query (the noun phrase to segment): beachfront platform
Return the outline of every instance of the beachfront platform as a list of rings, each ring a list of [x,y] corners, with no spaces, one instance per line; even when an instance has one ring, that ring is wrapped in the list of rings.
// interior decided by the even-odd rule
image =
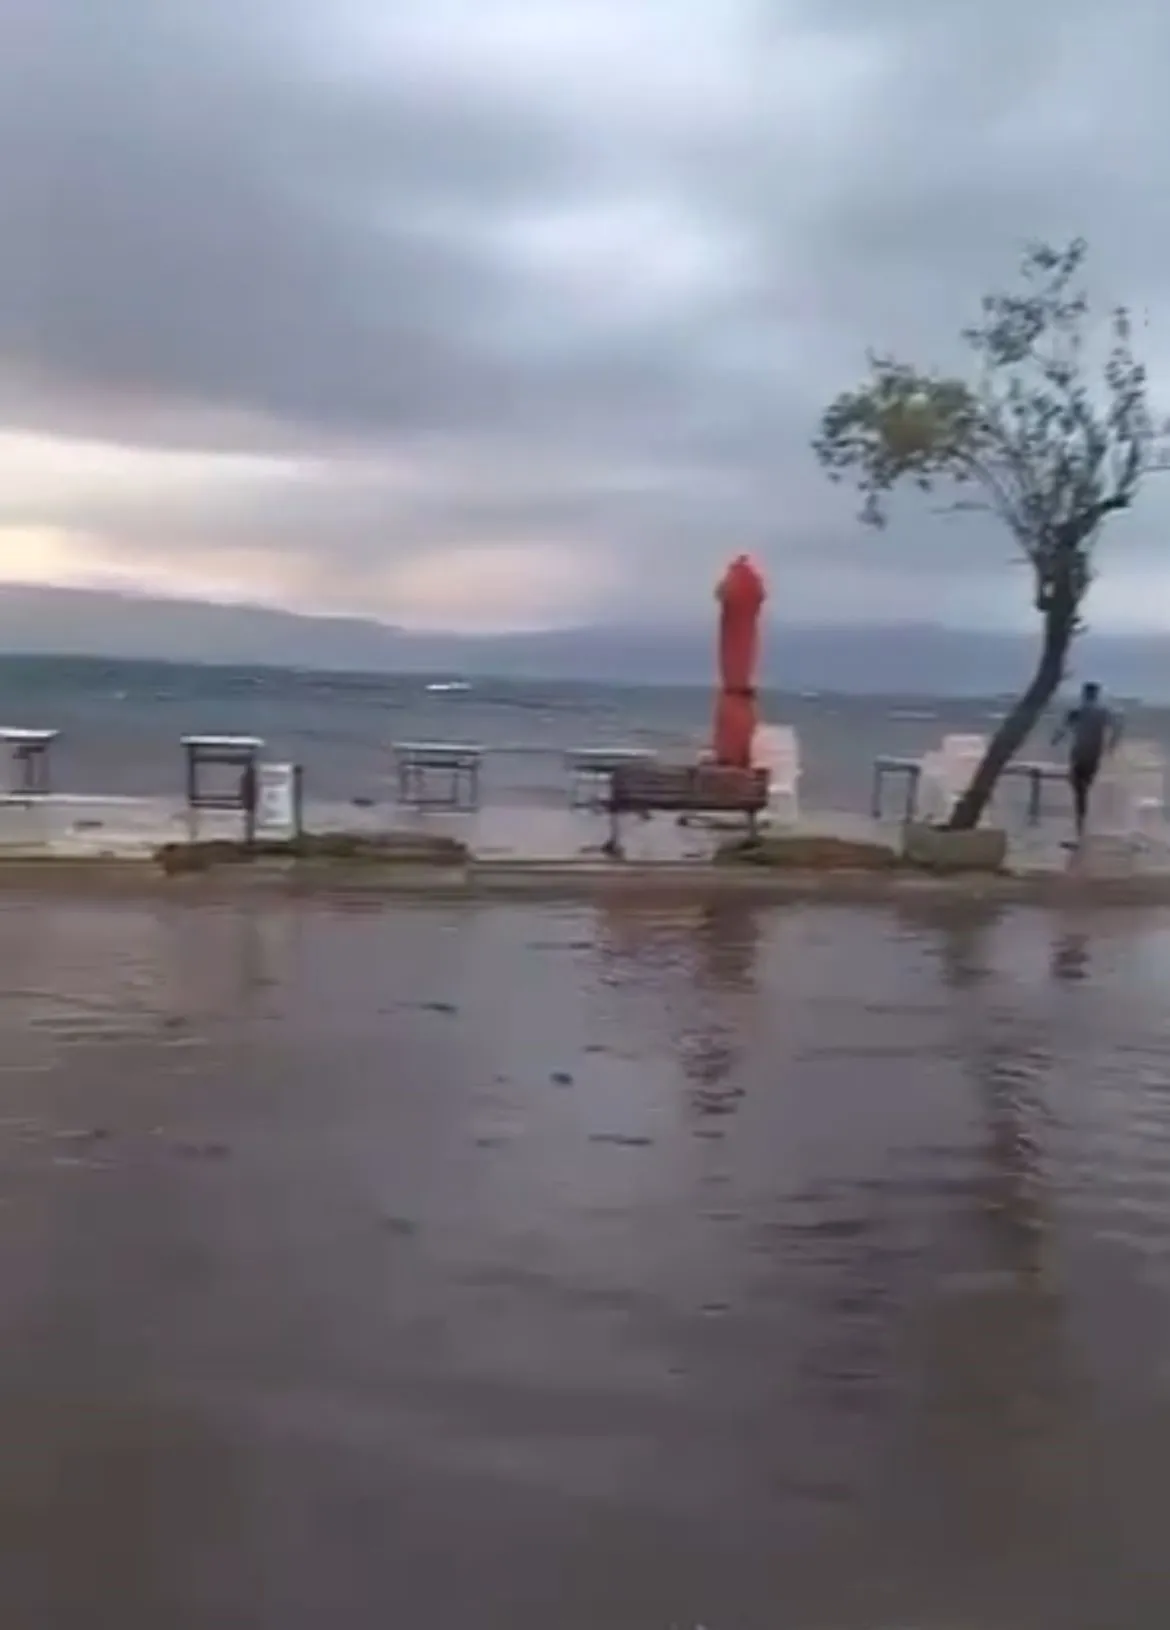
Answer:
[[[400,834],[444,836],[460,842],[475,862],[587,868],[706,865],[720,845],[744,831],[744,823],[731,817],[683,826],[667,815],[627,822],[624,861],[605,861],[602,848],[609,831],[605,813],[580,808],[488,804],[476,810],[412,809],[393,804],[308,803],[305,808],[305,830],[366,836]],[[242,820],[238,809],[189,809],[183,800],[58,794],[0,806],[0,860],[34,859],[148,861],[166,844],[242,838]],[[1078,863],[1095,874],[1130,878],[1145,875],[1170,878],[1170,823],[1160,823],[1138,835],[1102,830],[1092,835]],[[1059,874],[1069,868],[1068,822],[1052,818],[1037,828],[1022,824],[1010,831],[1009,868],[1018,875]],[[771,825],[778,832],[899,846],[901,823],[848,812],[808,811],[796,825]]]

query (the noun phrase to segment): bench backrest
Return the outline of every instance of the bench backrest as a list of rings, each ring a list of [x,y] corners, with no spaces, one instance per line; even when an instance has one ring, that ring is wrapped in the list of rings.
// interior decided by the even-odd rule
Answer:
[[[743,770],[712,764],[675,766],[648,764],[624,764],[614,770],[611,783],[611,802],[614,810],[713,811],[758,812],[766,808],[768,796],[768,772],[766,768]]]

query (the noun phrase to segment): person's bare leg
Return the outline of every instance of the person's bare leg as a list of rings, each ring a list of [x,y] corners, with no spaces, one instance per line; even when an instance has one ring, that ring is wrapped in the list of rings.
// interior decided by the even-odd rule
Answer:
[[[1099,766],[1096,761],[1080,766],[1073,776],[1074,809],[1076,828],[1076,841],[1079,846],[1085,837],[1090,801]]]
[[[1087,820],[1089,783],[1084,777],[1076,777],[1073,785],[1076,840],[1078,844],[1083,840]]]
[[[1087,819],[1089,781],[1079,770],[1079,766],[1070,766],[1069,783],[1073,801],[1075,837],[1064,844],[1065,848],[1075,848],[1080,846],[1083,838]]]

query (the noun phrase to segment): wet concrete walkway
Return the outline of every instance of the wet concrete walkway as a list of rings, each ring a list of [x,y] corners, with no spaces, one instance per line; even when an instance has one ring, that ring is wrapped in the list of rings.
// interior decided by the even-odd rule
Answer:
[[[606,815],[551,803],[526,805],[488,804],[474,812],[411,811],[392,804],[361,805],[349,804],[310,804],[305,820],[310,831],[421,832],[455,836],[481,862],[530,860],[539,863],[597,862],[610,828]],[[197,837],[241,836],[243,818],[235,813],[200,812],[194,825],[180,800],[82,797],[69,795],[32,806],[0,806],[0,856],[116,857],[149,858],[165,843]],[[1170,823],[1150,821],[1140,833],[1112,830],[1106,822],[1091,837],[1077,863],[1082,874],[1112,877],[1170,876]],[[672,816],[622,822],[623,848],[632,864],[687,860],[707,861],[720,842],[744,829],[737,820],[681,825]],[[1069,822],[1048,817],[1036,828],[1014,819],[1009,828],[1011,868],[1022,873],[1056,873],[1069,869]],[[777,830],[899,845],[901,828],[897,821],[876,821],[853,811],[805,811],[796,826],[774,826]]]
[[[424,1627],[428,1630],[885,1630],[912,1624],[958,1630],[1160,1630],[1170,1619],[1163,1522],[1170,1484],[1166,1358],[1170,1339],[1170,913],[761,909],[736,901],[687,910],[363,906],[247,908],[9,902],[0,916],[0,959],[12,972],[0,1001],[0,1622],[14,1630]]]

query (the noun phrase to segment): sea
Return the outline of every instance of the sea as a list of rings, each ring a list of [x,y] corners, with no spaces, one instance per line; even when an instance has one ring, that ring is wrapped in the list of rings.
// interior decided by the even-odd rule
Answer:
[[[54,786],[64,792],[134,796],[177,796],[183,787],[179,737],[189,733],[256,735],[264,740],[268,759],[301,764],[308,798],[320,802],[381,801],[392,796],[392,743],[404,741],[473,741],[486,749],[483,798],[512,806],[563,803],[565,793],[564,752],[572,748],[614,745],[644,746],[667,754],[690,754],[708,743],[713,700],[710,683],[681,686],[443,674],[360,673],[81,658],[0,656],[0,725],[61,731],[54,753]],[[764,692],[760,703],[762,720],[795,726],[802,746],[801,802],[810,809],[861,811],[868,807],[876,755],[919,756],[949,731],[989,733],[1010,705],[1011,697],[956,698]],[[1129,733],[1170,745],[1170,709],[1123,700]],[[1049,756],[1046,739],[1035,744],[1038,756]]]

